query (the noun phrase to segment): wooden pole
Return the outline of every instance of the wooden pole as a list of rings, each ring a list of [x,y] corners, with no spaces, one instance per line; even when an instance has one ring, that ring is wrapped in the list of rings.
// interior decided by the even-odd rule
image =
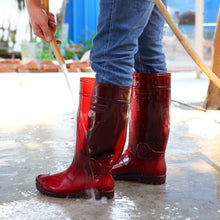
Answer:
[[[41,0],[43,8],[46,12],[47,14],[49,11],[49,0],[43,0],[42,2]]]
[[[208,77],[219,89],[220,87],[220,80],[211,70],[202,60],[197,54],[187,41],[175,23],[164,5],[161,0],[154,0],[154,2],[158,9],[161,13],[168,24],[180,42],[187,52],[198,66]]]
[[[184,105],[191,108],[205,112],[206,112],[206,109],[205,109],[201,107],[189,104],[185,103],[175,100],[170,100],[173,102],[175,102],[181,105]]]
[[[60,66],[65,65],[65,62],[59,48],[55,38],[54,35],[55,34],[51,32],[52,34],[52,40],[50,44],[55,55],[58,62]],[[46,12],[47,14],[49,11],[49,0],[43,0],[42,3],[43,8]]]
[[[212,56],[211,67],[213,72],[216,73],[217,76],[220,77],[220,6],[219,8],[217,20],[217,23],[216,27],[213,41]],[[220,110],[220,89],[217,87],[216,87],[214,83],[210,81],[208,91],[206,102],[206,108],[212,110]]]

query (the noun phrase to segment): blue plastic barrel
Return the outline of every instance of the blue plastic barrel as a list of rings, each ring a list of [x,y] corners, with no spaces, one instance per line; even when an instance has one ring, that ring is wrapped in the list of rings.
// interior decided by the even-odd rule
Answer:
[[[89,35],[96,33],[96,28],[98,19],[99,9],[99,0],[69,0],[66,6],[66,9],[65,18],[64,22],[69,24],[69,29],[68,36],[69,40],[71,40],[75,43],[80,43],[80,41],[82,37],[86,39]]]

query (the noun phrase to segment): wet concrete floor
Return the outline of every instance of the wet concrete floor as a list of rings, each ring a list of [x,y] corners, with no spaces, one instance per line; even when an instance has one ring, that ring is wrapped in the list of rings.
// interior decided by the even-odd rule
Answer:
[[[70,77],[75,96],[75,102],[74,106],[62,73],[56,74],[51,73],[47,74],[0,74],[0,214],[0,219],[36,220],[65,219],[84,220],[88,219],[113,220],[148,219],[183,219],[187,220],[196,219],[220,219],[220,111],[214,111],[202,112],[183,107],[173,103],[171,109],[171,129],[166,158],[168,170],[166,184],[161,186],[154,186],[128,182],[115,182],[115,198],[108,201],[104,199],[100,201],[75,199],[60,199],[47,197],[39,193],[35,188],[35,177],[42,173],[54,173],[64,170],[71,163],[74,152],[76,109],[78,98],[79,76],[86,76],[72,73]],[[199,80],[195,80],[195,73],[174,73],[172,84],[172,98],[176,100],[191,103],[198,103],[203,101],[207,91],[208,81],[206,76]]]

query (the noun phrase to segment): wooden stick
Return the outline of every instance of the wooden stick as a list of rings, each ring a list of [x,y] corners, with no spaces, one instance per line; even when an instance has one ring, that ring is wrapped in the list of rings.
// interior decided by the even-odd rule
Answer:
[[[158,9],[161,13],[168,24],[180,42],[187,52],[198,66],[208,77],[219,89],[220,87],[220,80],[216,75],[216,74],[212,72],[210,68],[205,64],[186,40],[185,38],[175,23],[164,5],[161,1],[162,0],[154,0],[154,2]]]
[[[212,71],[219,77],[220,77],[220,6],[219,9],[217,20],[217,23],[214,35],[213,42],[212,52],[211,67]],[[220,110],[220,89],[214,85],[212,81],[210,81],[208,89],[207,97],[206,101],[206,108],[210,110]]]
[[[65,65],[65,62],[59,48],[54,35],[52,31],[51,34],[52,32],[52,41],[50,43],[51,46],[53,51],[60,66]],[[49,0],[43,0],[42,4],[43,8],[46,12],[47,14],[49,11]]]
[[[179,101],[173,100],[170,101],[175,102],[181,105],[184,105],[191,108],[205,112],[206,112],[206,109],[202,108],[198,106],[193,105],[184,103]]]
[[[46,12],[47,14],[49,11],[49,0],[43,0],[42,3],[43,8]]]

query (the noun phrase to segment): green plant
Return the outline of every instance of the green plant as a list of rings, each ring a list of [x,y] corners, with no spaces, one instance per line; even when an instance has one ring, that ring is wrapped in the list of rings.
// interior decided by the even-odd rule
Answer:
[[[56,39],[60,39],[62,42],[61,46],[60,44],[59,46],[62,53],[64,57],[64,59],[72,59],[76,60],[81,59],[82,55],[83,56],[86,51],[90,50],[92,46],[92,42],[93,36],[90,36],[90,37],[86,39],[82,38],[81,39],[82,44],[76,44],[68,39],[68,38],[63,35],[61,30],[59,29],[58,28],[55,35]]]
[[[56,39],[60,39],[62,42],[62,43],[59,47],[64,59],[70,59],[79,60],[84,54],[84,53],[92,48],[92,42],[94,35],[88,35],[90,36],[86,38],[82,37],[81,40],[82,44],[73,44],[75,43],[69,40],[63,35],[61,30],[59,29],[56,30],[55,37]],[[38,60],[51,60],[55,59],[55,57],[52,50],[50,46],[50,44],[46,43],[43,41],[39,42],[37,42],[36,55]]]
[[[88,34],[83,34],[85,35],[81,37],[80,40],[80,41],[84,46],[86,50],[90,50],[92,48],[93,42],[93,38],[94,38],[96,34],[94,33],[86,33]]]
[[[64,59],[72,59],[77,60],[81,58],[84,53],[82,51],[84,50],[81,48],[84,48],[83,45],[78,45],[71,43],[73,44],[68,45],[63,48],[65,52],[64,57]]]
[[[52,50],[50,46],[51,45],[43,41],[40,42],[37,42],[37,47],[35,51],[36,52],[36,56],[38,60],[53,60],[54,58],[54,56]]]

